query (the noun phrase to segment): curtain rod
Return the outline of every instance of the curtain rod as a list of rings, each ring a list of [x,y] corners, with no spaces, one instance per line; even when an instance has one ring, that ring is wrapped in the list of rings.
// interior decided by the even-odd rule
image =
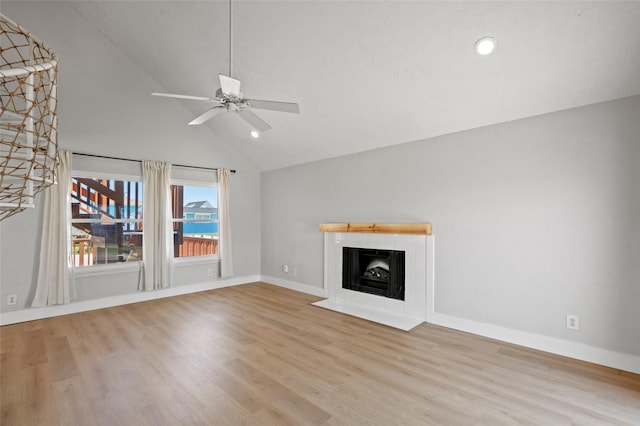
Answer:
[[[126,161],[142,163],[142,160],[137,160],[118,157],[100,155],[75,152],[71,154],[91,157],[115,160]],[[216,171],[219,169],[217,168],[204,167],[176,164],[172,164],[172,166],[187,168],[206,170]],[[231,169],[229,173],[235,174],[237,170]]]

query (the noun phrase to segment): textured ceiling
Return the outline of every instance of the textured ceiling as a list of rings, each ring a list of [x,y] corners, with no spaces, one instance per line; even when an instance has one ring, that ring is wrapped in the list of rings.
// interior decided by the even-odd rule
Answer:
[[[246,97],[299,102],[301,115],[256,111],[274,127],[255,141],[248,134],[248,125],[231,114],[222,114],[206,123],[213,131],[241,151],[263,170],[272,169],[426,138],[640,93],[640,2],[535,2],[282,1],[233,1],[233,76],[241,80]],[[229,73],[228,3],[223,1],[87,1],[71,3],[73,7],[168,92],[205,96],[213,95],[218,86],[217,73]],[[472,51],[476,39],[490,35],[499,41],[496,53],[482,58]],[[207,104],[158,98],[156,102],[180,102],[195,116],[207,110]]]

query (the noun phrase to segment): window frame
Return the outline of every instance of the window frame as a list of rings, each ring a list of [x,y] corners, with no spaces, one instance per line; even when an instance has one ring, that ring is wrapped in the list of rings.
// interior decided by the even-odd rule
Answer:
[[[101,264],[83,265],[76,265],[74,260],[71,267],[75,274],[80,276],[97,274],[101,275],[128,271],[139,270],[143,261],[141,252],[140,259],[135,261],[126,261]],[[84,170],[80,170],[72,169],[70,179],[78,178],[142,183],[143,179],[141,175],[102,172],[91,172]],[[74,224],[79,223],[134,223],[143,224],[143,218],[134,219],[122,218],[119,219],[115,218],[106,219],[102,218],[73,218],[71,213],[69,216],[69,229],[73,228]],[[70,209],[73,202],[70,191],[68,205]]]
[[[209,181],[180,178],[172,178],[170,181],[170,185],[185,186],[192,186],[208,188],[215,188],[217,197],[216,202],[216,208],[219,208],[219,186],[217,181]],[[185,264],[192,264],[205,263],[210,264],[212,261],[216,263],[220,261],[220,256],[218,252],[217,254],[212,254],[196,256],[173,257],[173,261],[176,265]],[[208,219],[204,220],[200,219],[172,218],[171,223],[208,223],[210,222],[217,223],[219,228],[219,216],[214,220]],[[219,232],[218,235],[218,244],[220,244],[219,239]]]

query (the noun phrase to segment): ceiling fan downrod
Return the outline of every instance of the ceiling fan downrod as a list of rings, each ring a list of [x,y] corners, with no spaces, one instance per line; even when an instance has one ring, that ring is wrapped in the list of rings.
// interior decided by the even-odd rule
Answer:
[[[232,0],[229,0],[229,77],[233,77],[232,70],[232,53],[233,49],[232,38]]]

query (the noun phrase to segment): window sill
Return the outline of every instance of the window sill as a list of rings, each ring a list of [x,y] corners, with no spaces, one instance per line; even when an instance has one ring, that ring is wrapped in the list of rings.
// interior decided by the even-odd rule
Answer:
[[[82,277],[96,275],[101,275],[118,274],[130,272],[140,272],[142,262],[124,262],[109,264],[94,265],[90,266],[76,267],[72,270],[75,277]]]
[[[217,255],[210,255],[206,256],[195,256],[178,258],[174,258],[174,267],[185,267],[194,265],[198,265],[216,263],[220,263],[220,257]]]
[[[142,262],[138,261],[139,262],[125,262],[77,267],[73,268],[73,272],[74,276],[79,278],[88,276],[118,274],[133,272],[139,272],[142,267]],[[208,256],[198,256],[179,258],[174,258],[174,266],[180,268],[204,264],[219,263],[220,259],[218,255],[212,255]]]

